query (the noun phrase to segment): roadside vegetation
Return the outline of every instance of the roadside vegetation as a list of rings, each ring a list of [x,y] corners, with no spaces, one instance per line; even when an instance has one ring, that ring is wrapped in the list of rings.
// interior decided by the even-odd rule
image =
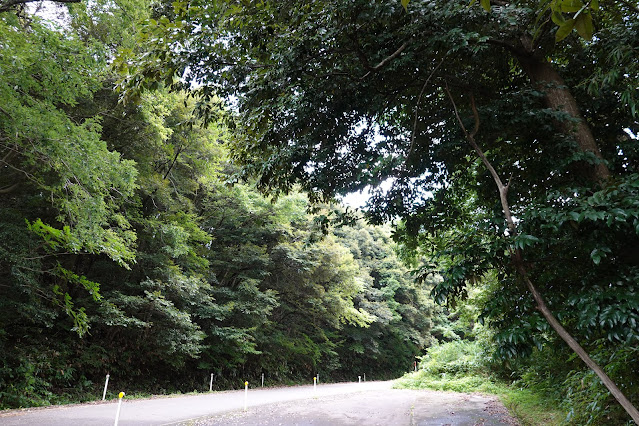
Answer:
[[[556,353],[535,348],[529,356],[505,359],[499,357],[495,343],[495,330],[475,320],[480,317],[481,307],[491,292],[487,281],[472,288],[467,299],[450,309],[439,307],[438,321],[432,329],[434,341],[419,359],[416,372],[410,372],[396,381],[395,388],[418,389],[471,393],[484,393],[497,395],[513,415],[525,426],[562,425],[619,425],[630,424],[598,380],[594,378],[592,373],[582,367],[569,352],[560,347]],[[628,368],[623,364],[636,361],[627,357],[612,363],[615,368]]]
[[[402,389],[424,389],[468,393],[483,393],[497,395],[512,414],[525,426],[559,425],[565,424],[566,416],[565,407],[562,407],[560,395],[548,394],[549,389],[533,381],[527,382],[525,378],[515,380],[505,375],[491,357],[490,349],[486,346],[486,342],[457,340],[435,344],[430,347],[419,363],[417,372],[411,372],[396,381],[395,387]]]
[[[510,383],[492,372],[487,365],[480,370],[473,373],[438,373],[421,368],[416,372],[409,373],[396,382],[395,387],[402,389],[424,389],[468,393],[483,393],[497,395],[510,412],[514,416],[525,426],[561,425],[565,424],[566,414],[562,408],[560,402],[544,393],[544,389],[531,388],[522,383]],[[459,346],[451,343],[442,344],[446,351],[453,352],[457,355],[463,357],[464,353],[459,351]],[[430,348],[429,353],[437,352],[439,348]],[[452,351],[446,346],[456,346]],[[435,353],[432,357],[438,357]]]

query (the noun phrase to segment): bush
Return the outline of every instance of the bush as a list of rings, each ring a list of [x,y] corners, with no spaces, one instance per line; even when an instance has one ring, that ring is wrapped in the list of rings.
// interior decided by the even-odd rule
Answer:
[[[456,376],[462,374],[466,375],[471,374],[484,374],[488,371],[490,356],[478,341],[462,341],[460,340],[443,343],[444,344],[437,343],[429,348],[427,354],[421,357],[420,368],[430,375],[439,375],[446,374]]]
[[[520,387],[525,385],[521,379],[514,384],[499,379],[500,375],[494,373],[496,366],[490,353],[482,343],[477,341],[453,341],[433,345],[422,358],[419,371],[408,374],[396,381],[395,388],[429,389],[441,391],[472,392],[488,393],[498,395],[506,407],[518,418],[522,425],[559,425],[565,414],[558,409],[556,401],[534,386],[527,388]]]
[[[405,376],[397,382],[396,386],[406,388],[426,388],[435,390],[465,392],[478,392],[497,393],[497,389],[494,381],[491,376],[490,369],[491,356],[484,348],[482,344],[476,341],[464,341],[458,340],[444,343],[437,343],[429,348],[427,354],[422,357],[419,366],[419,371]]]

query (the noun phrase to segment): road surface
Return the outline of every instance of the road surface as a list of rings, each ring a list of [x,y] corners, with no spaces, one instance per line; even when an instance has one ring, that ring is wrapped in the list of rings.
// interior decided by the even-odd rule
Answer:
[[[120,426],[157,425],[316,425],[324,426],[335,425],[475,425],[496,426],[516,424],[495,397],[416,390],[393,390],[391,382],[368,382],[362,383],[322,384],[315,389],[311,386],[259,389],[248,389],[245,411],[245,391],[228,391],[185,396],[163,397],[141,400],[123,400],[119,422]],[[114,423],[118,403],[110,402],[0,412],[0,425],[54,425],[77,426],[110,425]]]

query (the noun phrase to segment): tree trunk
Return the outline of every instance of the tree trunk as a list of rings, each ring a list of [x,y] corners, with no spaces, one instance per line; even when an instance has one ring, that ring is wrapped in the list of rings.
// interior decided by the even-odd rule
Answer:
[[[530,40],[523,39],[524,51],[517,50],[515,54],[524,71],[539,90],[545,93],[545,100],[548,107],[554,110],[566,112],[575,121],[562,121],[559,125],[563,133],[572,134],[581,151],[595,155],[597,161],[592,172],[595,182],[605,183],[611,175],[600,151],[590,128],[583,117],[578,107],[576,100],[566,85],[563,79],[548,61],[538,57],[532,50]]]

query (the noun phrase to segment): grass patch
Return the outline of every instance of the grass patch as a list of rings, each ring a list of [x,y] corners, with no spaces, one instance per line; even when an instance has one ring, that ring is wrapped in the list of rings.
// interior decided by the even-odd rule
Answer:
[[[554,400],[546,398],[541,394],[529,389],[520,388],[484,375],[448,375],[444,373],[436,377],[423,370],[405,375],[396,381],[395,387],[402,389],[427,389],[441,391],[448,391],[468,393],[483,393],[497,395],[512,415],[516,417],[523,426],[554,426],[561,425],[566,417],[566,413],[560,409]]]
[[[427,354],[421,358],[419,371],[407,374],[396,381],[395,388],[424,389],[470,393],[483,393],[497,395],[511,413],[525,426],[547,425],[551,426],[563,424],[567,414],[559,406],[560,402],[540,386],[526,386],[523,381],[512,384],[496,378],[487,360],[491,358],[485,347],[477,341],[463,341],[459,340],[443,343],[437,343],[430,347]]]
[[[491,380],[480,376],[452,376],[443,374],[439,377],[434,376],[429,374],[424,371],[418,371],[406,375],[396,381],[394,387],[402,389],[426,389],[442,391],[467,392],[478,392],[483,393],[498,394],[501,390],[500,386],[496,384]]]
[[[548,425],[552,426],[563,424],[566,417],[566,413],[558,407],[554,400],[545,398],[544,396],[529,389],[518,389],[504,384],[504,391],[497,394],[508,409],[525,426]]]
[[[541,394],[529,389],[523,389],[494,379],[489,376],[479,375],[452,375],[442,374],[435,376],[423,370],[405,375],[396,381],[395,387],[402,389],[427,389],[441,391],[450,391],[468,393],[483,393],[497,395],[513,416],[517,418],[523,426],[554,426],[561,425],[566,417],[566,413],[562,411],[554,400],[546,398]]]

